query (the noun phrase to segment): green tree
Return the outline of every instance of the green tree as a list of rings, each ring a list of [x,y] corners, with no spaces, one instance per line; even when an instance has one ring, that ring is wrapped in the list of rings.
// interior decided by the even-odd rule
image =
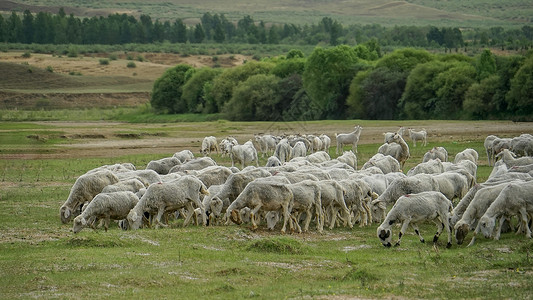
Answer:
[[[185,25],[182,20],[183,19],[176,19],[172,27],[171,42],[176,43],[186,43],[187,41],[187,29]]]
[[[434,110],[431,117],[435,119],[457,119],[461,117],[460,113],[461,113],[466,92],[475,81],[476,71],[475,67],[471,64],[462,62],[456,62],[458,63],[453,63],[451,67],[445,71],[437,75],[435,79],[436,95],[437,96]]]
[[[34,29],[34,18],[32,14],[29,10],[25,10],[23,14],[22,27],[23,25],[23,33],[24,37],[22,42],[28,44],[33,43],[35,34]]]
[[[11,43],[17,43],[22,42],[24,38],[24,34],[22,22],[19,16],[13,11],[7,21],[7,41]]]
[[[349,89],[350,83],[357,71],[356,66],[359,61],[355,49],[344,44],[330,49],[315,48],[311,55],[307,59],[303,75],[304,85],[306,91],[317,107],[320,107],[322,112],[322,118],[333,119],[344,118],[346,110],[346,105],[345,101],[349,93]]]
[[[425,63],[430,61],[435,58],[426,50],[421,50],[410,48],[403,48],[405,49],[400,49],[382,57],[377,63],[376,67],[386,67],[391,70],[403,72],[409,72],[419,64]]]
[[[0,42],[5,42],[6,40],[7,26],[4,18],[0,13]]]
[[[510,89],[506,97],[509,104],[509,108],[519,116],[524,117],[529,121],[533,121],[533,55],[530,55],[529,57],[520,68],[512,79]]]
[[[213,106],[208,103],[208,98],[204,93],[206,90],[205,85],[207,84],[211,85],[215,77],[219,75],[222,71],[222,69],[216,69],[204,67],[196,70],[183,86],[183,91],[181,99],[187,103],[188,112],[195,113],[212,113],[216,112]]]
[[[482,80],[490,76],[495,74],[497,70],[496,67],[496,61],[491,52],[489,49],[485,49],[481,54],[478,59],[476,64],[477,70],[477,76],[478,80]]]
[[[232,97],[225,107],[223,111],[229,120],[255,121],[264,120],[262,121],[277,120],[280,118],[279,96],[277,91],[278,85],[280,79],[273,75],[258,74],[249,77],[248,79],[240,83],[235,89]]]
[[[482,120],[487,119],[493,116],[497,116],[498,112],[494,104],[494,98],[497,94],[500,81],[499,75],[492,75],[482,80],[478,83],[473,83],[466,92],[463,104],[463,108],[466,114],[466,117],[470,119],[477,119]]]
[[[193,35],[195,44],[196,43],[202,43],[202,42],[205,38],[205,32],[202,25],[200,24],[196,24]]]
[[[184,64],[180,64],[164,72],[164,74],[154,82],[151,99],[150,101],[153,108],[161,112],[178,113],[184,113],[188,111],[187,103],[181,99],[183,91],[183,86],[186,82],[186,74],[192,67]]]
[[[225,34],[221,23],[219,22],[218,21],[215,25],[213,38],[215,42],[219,43],[223,43],[225,40]]]
[[[273,74],[281,78],[286,78],[295,73],[301,75],[303,74],[305,67],[306,60],[303,58],[293,58],[291,59],[286,59],[278,61],[275,66],[272,70],[272,74]]]

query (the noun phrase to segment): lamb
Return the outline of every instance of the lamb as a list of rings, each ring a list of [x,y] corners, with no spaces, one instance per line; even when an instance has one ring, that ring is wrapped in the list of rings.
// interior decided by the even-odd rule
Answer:
[[[130,191],[135,193],[139,191],[140,189],[145,188],[148,186],[138,179],[134,178],[135,179],[124,180],[126,181],[120,181],[114,184],[110,185],[107,186],[102,189],[102,193],[107,193],[123,191]]]
[[[119,182],[119,178],[112,172],[107,170],[88,173],[78,177],[71,189],[68,198],[60,208],[60,215],[61,221],[65,224],[69,222],[74,212],[79,209],[82,204],[89,202],[107,186]]]
[[[496,155],[496,158],[501,158],[505,165],[509,168],[516,166],[522,166],[530,164],[533,164],[533,157],[527,157],[515,158],[515,157],[514,153],[507,149],[503,149],[502,152]]]
[[[411,169],[407,172],[407,176],[412,176],[418,174],[424,173],[425,174],[439,174],[444,172],[444,167],[440,159],[431,159],[431,160],[419,164]]]
[[[299,171],[293,172],[285,172],[281,171],[283,172],[275,172],[272,177],[277,177],[281,176],[285,178],[292,184],[303,181],[307,180],[318,181],[318,178],[312,174],[305,172],[297,172]]]
[[[318,150],[326,151],[324,152],[328,153],[329,151],[329,149],[331,145],[331,140],[329,136],[325,134],[322,134],[318,137],[321,139],[323,148]]]
[[[259,146],[259,150],[263,153],[262,154],[263,157],[269,153],[269,151],[274,151],[276,146],[276,140],[274,136],[270,135],[266,134],[268,135],[254,135],[255,140]]]
[[[223,185],[211,185],[207,190],[209,194],[204,196],[202,203],[205,209],[206,216],[208,217],[207,222],[207,226],[212,225],[216,223],[220,219],[222,210],[223,204],[222,200],[218,199],[214,199],[215,195],[221,190]]]
[[[495,157],[494,159],[495,152],[494,154],[493,144],[494,140],[498,138],[498,137],[494,135],[490,135],[486,137],[484,141],[484,146],[487,156],[488,160],[488,164],[489,166],[493,166]]]
[[[360,179],[364,181],[370,185],[372,191],[379,195],[385,192],[386,188],[395,180],[399,178],[404,178],[407,176],[401,172],[391,172],[393,173],[381,174],[376,174],[361,176]],[[350,177],[359,179],[359,177],[354,177]]]
[[[416,143],[417,141],[421,141],[423,142],[423,146],[426,146],[427,144],[427,133],[425,129],[423,129],[420,131],[416,131],[411,128],[408,128],[409,137],[413,142],[414,147],[416,147]]]
[[[275,156],[270,156],[268,159],[266,164],[265,167],[277,167],[282,166],[282,162]]]
[[[363,128],[358,125],[354,127],[354,131],[350,133],[342,134],[335,134],[337,146],[336,151],[337,156],[339,154],[339,150],[343,151],[343,145],[352,145],[352,150],[354,150],[356,154],[357,152],[357,146],[360,136],[361,132]]]
[[[494,201],[505,187],[509,185],[510,181],[492,186],[482,186],[480,185],[460,219],[454,226],[457,243],[462,244],[469,231],[473,228],[475,228],[474,236],[468,246],[474,245],[476,235],[480,229],[476,222],[482,217],[488,208]]]
[[[232,146],[230,150],[230,156],[232,163],[232,167],[235,167],[235,162],[241,162],[242,166],[242,169],[244,169],[246,164],[255,162],[255,163],[258,168],[258,157],[257,152],[251,141],[249,141],[242,145]]]
[[[298,222],[300,213],[305,213],[306,217],[304,221],[304,226],[303,231],[308,232],[310,222],[313,215],[313,207],[314,209],[314,214],[316,221],[316,227],[318,232],[323,232],[323,216],[321,200],[321,190],[318,182],[311,180],[306,180],[300,182],[287,185],[287,186],[291,191],[293,195],[293,200],[290,205],[289,210],[296,221],[295,224],[300,234],[302,231],[301,227]]]
[[[405,162],[410,156],[409,148],[407,144],[404,140],[400,135],[396,133],[389,141],[389,144],[384,144],[378,149],[378,153],[382,153],[384,155],[389,155],[396,159],[400,164],[403,169]]]
[[[180,165],[178,165],[170,169],[169,173],[181,173],[185,174],[187,171],[194,170],[201,170],[208,167],[212,166],[216,166],[217,164],[212,158],[208,157],[201,157],[203,158],[198,158],[191,160],[188,161]]]
[[[401,168],[400,163],[393,157],[389,155],[384,155],[380,153],[377,153],[368,161],[364,164],[361,170],[366,170],[375,167],[379,168],[383,174],[394,172],[399,172]]]
[[[73,232],[76,233],[80,232],[83,228],[97,220],[103,218],[105,231],[108,231],[110,220],[121,220],[126,218],[130,210],[138,203],[139,199],[133,192],[127,191],[119,191],[121,192],[101,193],[95,196],[93,200],[89,203],[83,212],[74,219],[73,226]]]
[[[531,239],[531,231],[528,224],[529,215],[533,213],[533,181],[529,181],[525,183],[511,183],[506,186],[486,211],[479,221],[480,232],[487,238],[494,236],[494,239],[498,240],[500,235],[502,224],[503,226],[503,218],[507,217],[511,217],[515,215],[519,215],[519,220],[521,224],[521,228],[526,231],[526,237]],[[493,234],[496,220],[500,216],[502,217],[499,222],[499,226]]]
[[[282,163],[288,162],[290,160],[291,156],[292,149],[287,139],[282,139],[276,146],[275,153],[274,151],[274,156],[278,158]]]
[[[181,163],[184,163],[190,160],[194,159],[194,154],[189,150],[181,150],[183,151],[177,152],[172,156],[180,160]]]
[[[433,221],[437,226],[437,232],[432,240],[435,245],[443,229],[446,229],[448,236],[447,248],[451,248],[451,229],[449,223],[450,213],[453,207],[452,202],[439,192],[429,191],[416,194],[410,194],[400,197],[387,215],[384,221],[377,229],[377,235],[381,242],[386,247],[391,247],[392,234],[391,229],[392,225],[396,222],[402,222],[398,240],[394,246],[399,246],[402,238],[406,231],[410,223],[421,242],[425,242],[424,238],[422,237],[418,228],[418,224],[427,221]]]
[[[433,148],[429,150],[424,154],[422,162],[426,162],[433,159],[440,159],[441,162],[447,162],[448,160],[448,154],[447,150],[443,147],[433,147]]]
[[[357,158],[354,152],[350,150],[351,151],[344,152],[341,156],[337,157],[337,160],[341,162],[345,163],[351,167],[355,170],[357,170]]]
[[[216,137],[212,136],[208,136],[203,139],[200,152],[205,156],[210,155],[212,151],[216,151],[218,155],[219,151],[218,144]]]
[[[289,219],[289,206],[293,198],[292,192],[286,185],[262,181],[254,181],[249,183],[238,197],[231,204],[226,211],[226,218],[238,224],[243,223],[237,211],[245,207],[252,209],[250,216],[253,231],[257,228],[257,225],[254,216],[257,215],[260,210],[265,211],[275,211],[282,210],[283,218],[283,226],[281,230],[282,234],[286,232],[286,226]]]
[[[471,148],[468,148],[456,154],[454,161],[455,164],[459,163],[460,161],[467,160],[471,161],[476,164],[478,164],[477,163],[479,156],[478,152],[475,150]]]
[[[383,133],[384,139],[384,143],[388,143],[388,142],[392,137],[395,133],[397,133],[401,135],[403,138],[403,136],[405,129],[403,126],[402,127],[398,127],[400,128],[395,132],[389,132]]]
[[[181,162],[178,158],[174,157],[166,157],[168,158],[164,158],[157,160],[153,160],[149,162],[146,168],[146,169],[153,170],[159,174],[168,174],[171,168],[173,168],[173,167],[181,164]]]
[[[439,187],[438,182],[434,179],[432,175],[426,174],[418,174],[416,175],[397,179],[388,186],[384,193],[380,195],[376,200],[372,201],[372,215],[375,221],[379,221],[385,217],[386,204],[390,203],[395,203],[397,199],[406,194],[419,193],[427,191],[439,191]]]
[[[307,154],[307,149],[304,143],[300,141],[296,143],[292,149],[290,157],[294,158],[297,157],[305,157]]]
[[[187,226],[194,212],[193,204],[200,208],[203,219],[203,224],[206,225],[205,209],[203,205],[200,201],[200,194],[208,195],[207,189],[201,181],[193,176],[184,176],[179,179],[171,182],[155,184],[150,185],[145,193],[134,208],[131,209],[127,216],[127,220],[131,229],[136,231],[141,225],[143,216],[145,212],[156,215],[155,220],[156,226],[169,227],[161,222],[161,218],[165,212],[173,212],[178,210],[184,208],[189,212],[184,221],[183,226]]]

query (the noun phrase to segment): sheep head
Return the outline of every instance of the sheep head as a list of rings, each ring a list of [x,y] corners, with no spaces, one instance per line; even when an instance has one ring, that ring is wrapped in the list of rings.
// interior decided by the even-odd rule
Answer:
[[[62,206],[60,209],[60,217],[63,224],[65,224],[69,222],[71,217],[71,212],[70,208],[66,207],[67,206]]]
[[[495,218],[490,218],[486,216],[484,216],[480,219],[479,224],[481,233],[487,238],[489,238],[492,236],[492,232],[494,228],[495,224]]]
[[[73,228],[73,233],[75,233],[75,234],[79,232],[85,227],[87,226],[87,220],[80,215],[75,218],[74,217]]]
[[[468,224],[464,223],[458,223],[455,227],[456,235],[456,239],[458,244],[461,245],[464,241],[464,240],[467,235],[469,231],[469,227]]]
[[[391,240],[392,236],[391,229],[389,228],[384,228],[380,226],[377,230],[377,235],[381,242],[385,247],[391,247]]]
[[[141,226],[142,220],[142,216],[140,216],[134,211],[130,211],[130,212],[127,217],[127,219],[126,219],[129,225],[129,229],[130,228],[133,230],[139,229]]]

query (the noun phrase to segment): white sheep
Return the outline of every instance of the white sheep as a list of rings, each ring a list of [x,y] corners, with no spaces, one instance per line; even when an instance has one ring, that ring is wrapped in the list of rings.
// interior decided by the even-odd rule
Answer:
[[[287,139],[283,139],[277,144],[275,149],[274,156],[278,158],[282,163],[288,162],[290,160],[291,156],[292,149]]]
[[[354,152],[350,150],[343,153],[341,156],[337,157],[337,160],[341,162],[345,163],[351,167],[355,170],[357,170],[357,158]]]
[[[384,143],[388,143],[388,142],[392,137],[396,133],[400,134],[403,138],[403,136],[405,129],[402,125],[396,132],[389,132],[383,133],[384,139]]]
[[[123,191],[130,191],[135,193],[139,191],[140,189],[148,187],[147,186],[147,185],[135,177],[134,179],[124,180],[126,181],[120,181],[114,184],[110,185],[107,186],[102,189],[102,193],[107,193]]]
[[[107,186],[119,182],[119,178],[112,172],[108,170],[101,171],[97,171],[82,175],[83,176],[78,177],[71,189],[68,198],[60,208],[60,215],[61,221],[65,224],[69,222],[73,215],[85,202],[89,202]]]
[[[324,134],[322,134],[318,137],[321,139],[323,148],[318,150],[321,150],[327,152],[329,152],[329,149],[331,145],[331,139],[328,135]]]
[[[206,225],[205,209],[200,201],[200,194],[208,195],[207,189],[201,181],[193,176],[184,176],[179,179],[174,181],[163,183],[153,184],[148,187],[146,192],[134,208],[128,213],[127,218],[129,226],[132,230],[138,229],[141,225],[143,216],[145,212],[156,215],[155,220],[156,226],[168,227],[161,222],[161,218],[165,212],[173,212],[178,210],[184,208],[189,212],[184,221],[183,226],[188,224],[194,212],[193,204],[200,208],[203,216],[203,224]]]
[[[200,152],[205,156],[210,155],[212,151],[216,151],[218,155],[219,151],[218,144],[216,137],[212,136],[206,136],[208,137],[204,137],[203,142],[202,140],[201,150]]]
[[[194,155],[192,151],[188,150],[184,150],[174,153],[173,157],[175,157],[179,159],[181,163],[184,163],[190,160],[194,159]]]
[[[94,223],[99,219],[104,220],[104,227],[106,232],[109,227],[110,220],[121,220],[126,218],[130,210],[138,203],[139,199],[133,192],[127,191],[119,191],[121,192],[101,193],[95,196],[93,200],[89,203],[82,213],[75,218],[73,222],[73,232],[77,233],[87,226]]]
[[[519,215],[519,221],[521,224],[521,228],[526,231],[526,237],[531,239],[531,231],[528,224],[529,214],[533,214],[533,181],[529,181],[521,184],[511,183],[505,187],[480,219],[479,222],[480,231],[486,238],[493,237],[497,240],[501,232],[504,217],[511,217],[515,215]],[[496,218],[502,217],[499,222],[499,226],[494,233]]]
[[[459,173],[455,172],[448,171],[440,174],[433,175],[433,179],[437,182],[439,187],[439,191],[443,194],[450,200],[457,198],[461,199],[468,191],[470,186],[467,177]]]
[[[399,246],[402,238],[406,231],[410,224],[423,244],[425,241],[418,228],[418,224],[428,221],[433,221],[437,226],[437,232],[433,239],[433,243],[436,243],[443,229],[447,229],[448,237],[447,249],[451,247],[451,229],[449,223],[450,213],[453,208],[452,202],[439,192],[430,191],[416,194],[410,194],[400,197],[387,215],[384,221],[377,229],[377,235],[381,242],[386,247],[390,247],[392,238],[391,228],[394,223],[399,222],[402,224],[400,231],[398,240],[394,246]]]
[[[400,135],[396,133],[389,139],[389,143],[383,145],[378,149],[378,153],[381,153],[386,156],[389,155],[396,159],[400,164],[402,168],[406,160],[410,157],[410,153],[408,145]]]
[[[512,138],[510,150],[514,153],[519,156],[532,156],[533,154],[533,137],[529,134],[523,134],[519,136]]]
[[[153,170],[159,174],[168,174],[171,168],[173,168],[173,167],[181,164],[181,162],[178,158],[174,157],[167,157],[157,160],[153,160],[148,163],[146,169],[151,170]]]
[[[86,172],[86,174],[87,174],[100,171],[108,170],[114,173],[127,172],[136,170],[135,166],[133,164],[129,163],[116,163],[118,164],[108,165],[104,165],[93,169]]]
[[[232,167],[235,167],[235,162],[241,162],[242,168],[243,170],[246,164],[255,162],[255,163],[258,168],[258,157],[257,152],[251,141],[249,141],[242,145],[230,146],[230,156],[232,163]]]
[[[494,159],[495,152],[494,154],[493,144],[494,140],[498,138],[497,136],[493,135],[489,135],[485,138],[484,143],[484,147],[487,155],[488,163],[489,166],[493,166],[495,157]]]
[[[346,193],[344,189],[337,181],[333,180],[322,180],[318,182],[321,192],[321,202],[325,217],[324,219],[324,223],[329,219],[329,228],[331,229],[334,227],[337,215],[337,211],[341,209],[343,213],[344,225],[352,228],[353,226],[350,213],[345,201],[344,197]]]
[[[412,168],[407,172],[407,176],[412,176],[418,174],[424,173],[425,174],[439,174],[444,172],[444,167],[441,160],[437,158],[438,159],[432,159],[421,163]]]
[[[305,213],[306,217],[304,221],[303,231],[308,232],[310,222],[313,216],[315,216],[317,232],[323,232],[323,214],[321,200],[321,190],[317,181],[309,180],[299,182],[287,185],[293,194],[293,200],[290,204],[289,210],[295,221],[295,224],[299,233],[303,232],[298,222],[300,213]]]
[[[339,150],[343,151],[343,146],[346,145],[352,145],[352,149],[356,154],[357,152],[357,146],[360,136],[361,132],[363,128],[359,125],[358,125],[354,127],[354,131],[350,133],[340,134],[335,134],[337,147],[336,152],[337,156],[339,154]]]
[[[233,146],[234,146],[239,144],[237,140],[233,137],[227,137],[223,139],[222,139],[219,145],[219,148],[222,154],[220,154],[224,157],[225,156],[229,156],[229,152],[231,148],[230,145]]]
[[[511,147],[512,139],[510,138],[495,138],[492,145],[493,153],[494,156],[498,154],[505,149],[510,149]],[[496,161],[496,157],[494,157],[495,159]]]
[[[307,149],[304,143],[300,141],[298,141],[294,146],[292,149],[290,157],[292,158],[299,157],[305,157],[307,154]]]
[[[189,171],[194,170],[198,171],[211,166],[216,166],[217,164],[212,158],[208,157],[203,157],[199,158],[196,158],[188,161],[180,165],[176,165],[176,166],[170,169],[169,173],[179,173],[186,174],[188,170]]]
[[[211,166],[198,171],[194,175],[203,182],[208,189],[211,185],[220,185],[224,184],[229,176],[234,173],[227,167],[223,166]]]
[[[267,161],[266,165],[264,166],[269,168],[272,167],[277,167],[282,166],[282,162],[275,156],[270,156]]]
[[[447,162],[448,160],[448,154],[447,150],[443,147],[433,147],[433,148],[429,150],[424,154],[422,162],[426,162],[432,159],[440,159],[441,162]]]
[[[524,157],[516,158],[516,156],[514,153],[507,149],[503,149],[501,152],[496,155],[496,158],[501,158],[501,159],[505,165],[509,168],[516,166],[525,166],[523,165],[533,164],[533,157]]]
[[[239,224],[243,223],[238,212],[241,209],[245,207],[252,209],[250,216],[253,231],[258,227],[254,216],[258,214],[260,210],[265,211],[277,211],[281,210],[283,215],[283,226],[281,230],[282,234],[286,232],[286,226],[289,219],[289,206],[293,198],[292,192],[286,185],[267,181],[262,181],[258,180],[249,183],[238,197],[231,204],[226,211],[226,219]]]
[[[427,144],[427,132],[425,129],[419,130],[421,131],[416,131],[411,128],[408,128],[408,133],[410,138],[413,142],[414,147],[416,147],[416,143],[417,141],[421,141],[423,142],[423,146],[426,146]]]
[[[456,154],[456,155],[454,159],[454,163],[456,164],[462,161],[467,160],[468,160],[476,164],[477,164],[478,159],[479,157],[479,155],[477,151],[471,148],[468,148]]]
[[[119,173],[115,173],[116,177],[121,181],[129,180],[132,179],[137,179],[144,183],[146,185],[161,182],[161,177],[158,173],[153,170],[135,170],[137,171],[132,171]]]
[[[254,135],[254,138],[258,145],[259,145],[259,149],[262,154],[263,157],[269,153],[270,151],[274,152],[277,143],[275,137],[271,135],[267,134],[263,134],[261,135]]]
[[[389,155],[384,155],[380,153],[377,153],[368,160],[363,166],[361,170],[366,170],[371,168],[376,167],[381,170],[383,174],[394,172],[399,172],[401,169],[400,163],[393,157]]]
[[[321,151],[324,149],[322,139],[321,140],[318,136],[312,135],[307,135],[306,137],[309,142],[310,149],[311,153],[313,153],[317,151]]]
[[[318,164],[331,160],[331,158],[327,152],[323,151],[319,151],[309,155],[306,157],[307,161],[312,162],[310,163]]]

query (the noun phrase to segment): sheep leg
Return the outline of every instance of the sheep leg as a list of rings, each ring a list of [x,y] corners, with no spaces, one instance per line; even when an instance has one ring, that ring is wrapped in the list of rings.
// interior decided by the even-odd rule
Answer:
[[[529,238],[531,238],[531,231],[528,225],[528,214],[525,207],[524,207],[520,209],[521,221],[522,226],[525,228],[526,237]]]
[[[435,234],[433,239],[433,243],[436,244],[443,230],[445,225],[439,220],[435,220],[434,222],[437,226],[437,230],[436,234]]]
[[[283,204],[282,210],[283,208],[283,213],[284,221],[283,228],[282,226],[281,232],[284,233],[286,232],[286,226],[289,219],[289,214],[290,216],[288,209],[288,203],[284,205]],[[298,226],[299,228],[299,225]]]
[[[480,224],[478,223],[473,233],[473,236],[470,243],[466,246],[469,247],[471,246],[474,245],[476,238],[476,236],[480,230]]]
[[[333,205],[331,205],[327,208],[330,218],[330,224],[329,229],[332,229],[334,227],[337,215],[337,211],[334,209]]]
[[[415,232],[418,236],[421,243],[425,243],[425,239],[423,237],[420,233],[418,226],[419,225],[413,224],[411,225]]]
[[[191,202],[188,202],[186,205],[186,210],[187,212],[186,217],[183,224],[183,227],[186,227],[192,219],[193,215],[195,215],[194,209]]]
[[[410,221],[411,220],[407,219],[402,223],[402,226],[399,233],[399,238],[395,246],[400,246],[402,236],[404,235],[409,225]]]
[[[110,218],[111,217],[107,216],[103,219],[104,223],[104,229],[106,233],[109,227],[110,219]]]
[[[158,226],[167,227],[169,226],[167,225],[162,223],[161,220],[162,217],[165,211],[165,209],[163,208],[159,208],[157,213],[155,222],[156,224],[156,228],[158,228]]]
[[[498,226],[494,228],[492,235],[494,239],[495,240],[499,240],[501,234],[501,230],[505,219],[505,217],[503,214],[500,218]]]
[[[292,214],[290,214],[291,220],[292,221],[295,223],[297,230],[298,228],[298,233],[302,233],[302,231],[301,227],[298,222],[300,215],[299,213],[296,213],[294,217]],[[291,223],[291,231],[292,231],[294,226]],[[305,231],[305,227],[304,225],[304,229]]]
[[[250,217],[252,225],[252,230],[256,230],[258,227],[255,220],[255,216],[258,212],[262,205],[263,204],[258,204],[250,213]],[[283,226],[282,232],[284,228],[285,229],[285,227],[284,227]],[[285,222],[284,226],[286,225],[286,223]]]
[[[312,207],[309,207],[306,212],[306,219],[304,221],[304,230],[302,231],[306,232],[308,231],[310,222],[312,217]]]

